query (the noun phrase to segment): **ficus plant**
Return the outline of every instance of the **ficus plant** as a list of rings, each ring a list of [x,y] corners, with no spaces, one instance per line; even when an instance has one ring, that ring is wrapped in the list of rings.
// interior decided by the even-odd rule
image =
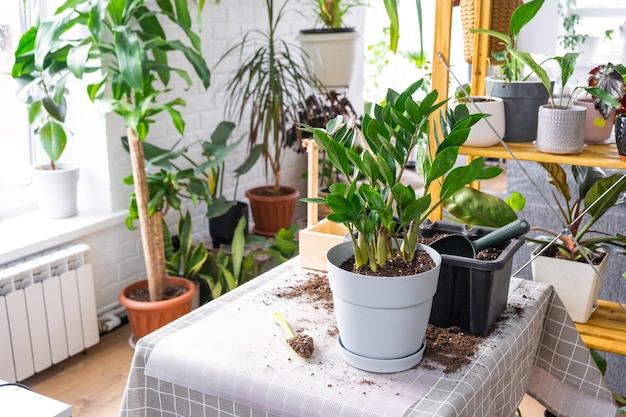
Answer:
[[[556,247],[563,258],[570,260],[583,260],[585,256],[592,260],[602,256],[602,252],[615,253],[626,255],[626,235],[619,233],[613,235],[593,228],[597,221],[612,207],[619,201],[620,194],[626,190],[626,176],[619,174],[606,175],[601,168],[577,166],[571,167],[576,189],[572,190],[568,183],[567,171],[557,163],[538,163],[546,170],[549,184],[553,186],[553,198],[556,209],[561,216],[562,230],[552,230],[541,227],[530,228],[547,234],[526,239],[543,247],[548,246]],[[569,233],[562,233],[566,225],[569,229]]]
[[[193,23],[200,21],[204,0],[159,0],[155,2],[140,0],[68,0],[57,9],[52,17],[33,26],[20,40],[12,73],[15,78],[31,77],[34,70],[41,71],[48,70],[51,76],[82,78],[88,72],[97,80],[86,87],[91,100],[122,117],[126,126],[139,220],[151,300],[161,300],[165,289],[165,267],[161,212],[156,210],[151,217],[148,211],[149,194],[142,146],[157,115],[166,112],[177,131],[182,134],[186,125],[179,109],[186,103],[168,87],[173,76],[179,77],[188,88],[193,83],[188,70],[172,66],[168,56],[175,52],[179,60],[185,60],[205,89],[210,85],[210,72],[202,53],[201,39]],[[167,38],[172,28],[176,28],[176,38]],[[171,29],[167,32],[164,28],[166,23]]]
[[[327,153],[327,157],[347,179],[347,183],[335,183],[330,188],[330,193],[324,198],[307,198],[302,201],[328,204],[332,212],[328,217],[329,221],[343,224],[349,229],[354,251],[356,269],[367,264],[374,272],[389,260],[398,256],[405,262],[411,262],[414,258],[418,242],[420,224],[445,200],[473,181],[492,178],[502,171],[497,167],[485,167],[482,156],[465,165],[455,167],[460,147],[466,140],[471,126],[485,116],[481,114],[470,115],[453,123],[436,135],[437,146],[431,149],[427,136],[430,116],[442,108],[446,100],[437,102],[438,94],[436,90],[429,93],[421,100],[415,100],[413,96],[425,80],[418,80],[402,93],[388,90],[384,106],[375,106],[374,116],[365,115],[358,136],[363,139],[362,151],[357,153],[357,141],[345,141],[338,137],[347,134],[341,117],[331,120],[324,129],[316,128],[312,129],[314,139]],[[417,164],[424,178],[424,191],[420,197],[410,185],[402,184],[402,177],[412,152],[417,146],[418,152]],[[432,195],[435,183],[440,185],[439,193]]]

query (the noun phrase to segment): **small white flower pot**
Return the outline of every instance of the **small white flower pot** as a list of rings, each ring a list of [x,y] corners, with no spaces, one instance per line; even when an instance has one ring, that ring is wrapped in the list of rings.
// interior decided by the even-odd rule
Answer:
[[[585,146],[584,139],[584,129],[586,113],[586,108],[573,105],[569,109],[557,108],[553,108],[549,105],[539,106],[538,117],[536,147],[541,152],[557,154],[576,154],[582,152]]]
[[[488,147],[500,143],[501,138],[504,138],[505,130],[505,114],[504,103],[502,98],[481,96],[472,97],[473,103],[468,101],[465,104],[471,114],[484,113],[488,115],[487,117],[482,119],[471,128],[468,138],[465,143],[466,146],[479,147]]]
[[[62,218],[71,217],[77,214],[77,184],[79,177],[79,169],[76,167],[71,167],[61,164],[56,164],[57,169],[51,170],[49,165],[45,165],[37,166],[32,169],[32,179],[36,192],[40,212],[47,218]]]

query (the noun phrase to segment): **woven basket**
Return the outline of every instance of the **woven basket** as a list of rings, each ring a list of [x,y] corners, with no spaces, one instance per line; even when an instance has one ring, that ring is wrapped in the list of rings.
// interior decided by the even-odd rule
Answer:
[[[509,26],[510,19],[512,14],[517,7],[523,4],[523,0],[492,0],[491,29],[503,33],[510,35]],[[472,63],[474,51],[474,35],[469,31],[475,27],[474,24],[475,13],[474,0],[460,0],[461,16],[464,38],[464,58],[466,62]],[[503,51],[504,47],[499,39],[492,37],[490,39],[490,53]],[[493,64],[499,63],[490,56]]]

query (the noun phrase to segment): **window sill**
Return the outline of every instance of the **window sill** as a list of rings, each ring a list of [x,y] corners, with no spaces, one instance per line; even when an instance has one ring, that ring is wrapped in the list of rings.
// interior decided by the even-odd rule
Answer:
[[[81,211],[77,216],[64,219],[46,219],[36,211],[8,217],[0,221],[0,265],[43,251],[57,245],[63,244],[89,234],[123,222],[128,211],[107,212],[92,210]]]

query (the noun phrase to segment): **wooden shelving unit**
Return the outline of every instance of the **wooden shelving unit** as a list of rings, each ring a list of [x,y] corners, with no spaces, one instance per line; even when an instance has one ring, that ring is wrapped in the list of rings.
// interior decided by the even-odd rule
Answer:
[[[507,142],[506,145],[518,160],[558,163],[561,164],[585,166],[597,167],[626,170],[626,163],[620,159],[618,153],[615,143],[598,145],[588,145],[581,154],[573,155],[562,155],[542,153],[531,142],[523,143],[513,143]],[[487,158],[508,159],[514,158],[509,151],[501,143],[495,146],[484,148],[480,148],[464,146],[460,147],[460,153],[473,157],[482,156]]]
[[[502,144],[487,148],[461,147],[460,153],[468,156],[469,159],[480,156],[491,158],[512,159],[514,154],[518,160],[545,162],[626,170],[626,162],[620,160],[615,144],[587,146],[581,154],[573,155],[559,155],[543,153],[536,149],[533,143],[507,143],[508,149]],[[626,355],[626,314],[619,304],[600,300],[598,309],[594,313],[587,324],[577,324],[577,328],[588,347],[614,353]],[[443,61],[449,62],[452,23],[451,19],[453,0],[437,0],[433,67],[432,78],[432,88],[439,90],[439,98],[448,97],[449,71]],[[487,59],[489,47],[489,38],[485,35],[475,35],[471,86],[476,95],[485,94],[485,84],[484,79],[487,72]],[[474,0],[476,27],[491,28],[492,0]],[[435,140],[434,131],[437,125],[437,120],[435,116],[431,120],[431,142]],[[441,219],[442,212],[440,211],[431,215],[431,220]]]

